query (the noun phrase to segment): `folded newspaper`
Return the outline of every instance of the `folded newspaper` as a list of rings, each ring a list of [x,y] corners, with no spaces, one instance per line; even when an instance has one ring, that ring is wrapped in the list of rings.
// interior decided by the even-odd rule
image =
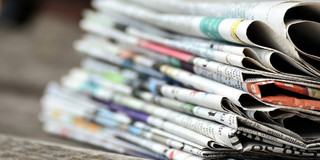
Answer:
[[[320,57],[319,53],[320,31],[320,2],[280,1],[238,2],[223,2],[172,0],[92,0],[93,9],[84,11],[79,27],[87,33],[74,43],[74,49],[84,57],[81,66],[73,69],[58,82],[50,82],[41,101],[42,107],[41,120],[44,124],[44,130],[49,133],[92,144],[113,152],[152,159],[320,159]]]

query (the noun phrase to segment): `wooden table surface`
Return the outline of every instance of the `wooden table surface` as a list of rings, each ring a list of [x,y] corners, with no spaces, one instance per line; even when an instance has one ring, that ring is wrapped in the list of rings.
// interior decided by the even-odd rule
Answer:
[[[50,159],[79,160],[86,160],[90,159],[95,160],[116,160],[120,159],[133,160],[142,160],[142,158],[139,158],[110,153],[103,152],[89,149],[82,149],[54,143],[50,143],[42,141],[28,139],[9,136],[0,134],[0,159],[5,160],[12,160],[10,159],[19,160],[46,160]]]

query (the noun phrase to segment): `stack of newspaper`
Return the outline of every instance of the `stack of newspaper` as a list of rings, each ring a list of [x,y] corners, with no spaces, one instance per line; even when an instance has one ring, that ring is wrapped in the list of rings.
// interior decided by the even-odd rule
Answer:
[[[84,10],[80,28],[87,32],[82,38],[74,43],[74,47],[84,58],[81,67],[72,69],[69,74],[61,78],[60,83],[50,83],[42,99],[42,110],[41,119],[44,123],[44,130],[50,133],[93,144],[115,152],[148,158],[165,159],[198,159],[225,158],[248,159],[285,159],[320,158],[320,17],[320,3],[291,1],[229,2],[200,2],[179,0],[92,0],[93,10]]]

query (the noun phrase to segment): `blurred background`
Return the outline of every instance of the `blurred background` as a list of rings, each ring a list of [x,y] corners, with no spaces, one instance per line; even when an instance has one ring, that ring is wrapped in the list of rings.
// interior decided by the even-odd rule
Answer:
[[[66,144],[76,146],[83,146],[92,148],[93,147],[55,136],[48,135],[42,131],[42,125],[38,118],[40,110],[40,106],[39,102],[47,83],[54,80],[58,81],[60,77],[68,72],[72,67],[79,66],[80,62],[80,58],[75,52],[72,47],[74,41],[80,37],[82,33],[78,26],[82,10],[90,7],[90,0],[0,0],[1,4],[0,27],[0,133]]]

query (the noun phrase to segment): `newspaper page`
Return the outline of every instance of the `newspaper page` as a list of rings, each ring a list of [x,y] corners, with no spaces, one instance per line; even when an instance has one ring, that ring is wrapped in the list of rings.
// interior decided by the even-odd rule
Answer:
[[[162,120],[158,118],[151,116],[150,116],[147,121],[149,123],[156,126],[161,128],[171,133],[177,134],[180,136],[185,137],[189,137],[186,139],[189,139],[204,146],[213,147],[214,147],[215,142],[209,138],[202,135],[198,133],[182,127],[178,125],[168,122]],[[65,80],[62,82],[64,86],[76,91],[80,91],[94,95],[95,97],[103,99],[108,101],[112,100],[112,98],[115,92],[108,90],[100,88],[93,91],[88,88],[85,90],[78,86],[75,86],[74,83],[69,83]]]
[[[115,94],[115,95],[109,98],[113,99],[116,102],[120,104],[126,105],[127,107],[131,107],[135,109],[141,110],[154,115],[170,120],[183,126],[187,128],[189,128],[205,135],[212,138],[219,144],[237,148],[238,146],[234,146],[231,144],[236,144],[241,145],[237,143],[236,142],[236,137],[232,136],[232,132],[234,132],[233,130],[228,128],[228,127],[212,122],[207,121],[195,118],[172,111],[161,108],[154,105],[148,104],[140,100],[121,95],[122,94]],[[93,91],[89,91],[91,92],[95,95],[99,94],[100,92]],[[210,130],[214,131],[214,130],[218,131],[218,127],[219,129],[219,133],[211,132],[207,132]],[[80,88],[79,89],[83,91],[88,92],[88,90],[84,90]],[[193,125],[189,123],[195,123],[198,125]],[[98,90],[102,92],[103,94],[102,89]],[[68,81],[65,78],[64,81]],[[229,137],[223,137],[227,135]],[[158,121],[150,120],[156,122]],[[103,97],[104,99],[107,97]]]
[[[275,82],[277,81],[273,82],[271,83],[273,83],[284,89],[288,89],[295,92],[302,94],[308,95],[315,98],[317,97],[316,94],[316,90],[314,90],[311,92],[309,93],[306,91],[312,89],[310,88],[305,88],[301,86],[298,86],[290,84],[291,85],[280,82]],[[317,112],[306,110],[300,110],[302,109],[298,110],[301,112],[308,113],[308,117],[306,114],[298,114],[300,117],[307,118],[314,121],[317,121],[317,119],[318,118],[310,116],[313,115],[315,116],[319,114],[314,114]],[[149,83],[153,85],[147,85],[147,89],[148,88],[155,93],[161,93],[161,86],[159,89],[159,83],[153,83],[155,84]],[[182,92],[177,92],[182,96],[186,96],[189,97],[184,99],[192,100],[194,98],[191,96],[195,95],[193,93],[197,94],[202,92],[193,92],[192,90],[188,90],[193,94],[180,94]],[[168,91],[166,94],[168,94],[169,97],[175,97],[175,92]],[[284,113],[290,115],[290,111],[291,113],[290,109],[283,107],[279,108],[282,109],[286,109],[286,111],[289,111],[289,113]],[[283,115],[285,119],[285,117],[283,113],[280,113],[282,114],[277,113],[278,116]],[[313,91],[315,94],[316,95],[310,95]],[[173,88],[179,89],[179,87],[175,87]],[[172,100],[170,101],[173,103],[178,103],[176,102],[172,102]],[[270,82],[268,83],[264,83],[266,84],[270,84]],[[192,102],[196,103],[198,102],[194,101]],[[259,91],[258,87],[256,90]],[[190,105],[187,105],[187,109],[188,107]],[[169,101],[167,98],[166,101]],[[150,99],[150,95],[149,93],[149,97]],[[201,99],[201,95],[199,98]],[[205,105],[207,104],[203,104],[201,105]],[[206,114],[208,113],[204,113],[204,115]],[[289,134],[290,136],[290,133],[286,133]],[[206,95],[207,94],[203,95],[206,96]],[[235,108],[231,109],[234,110],[234,109]],[[184,90],[179,90],[182,91]],[[188,93],[190,92],[185,92]]]
[[[254,73],[256,72],[252,72],[246,71],[246,75],[247,74],[255,75],[257,77],[261,76],[264,77],[262,76],[276,77],[287,78],[292,79],[292,78],[296,79],[300,81],[305,81],[306,79],[305,77],[301,78],[300,78],[296,76],[293,77],[289,75],[283,74],[279,74],[273,73],[273,74],[266,72],[261,72],[263,71],[259,72],[261,71]],[[178,54],[172,54],[170,55],[175,55],[176,58],[180,58],[184,57],[183,60],[186,61],[187,61],[192,57],[188,56],[186,54],[180,53],[180,54],[176,55]],[[203,65],[201,66],[206,65],[202,63],[202,64],[195,63],[197,66],[197,64],[199,65]],[[311,80],[313,81],[308,81],[312,83],[317,82],[313,80]],[[117,36],[111,36],[114,37],[119,37]],[[187,56],[183,56],[181,55],[185,55]],[[196,59],[200,59],[202,58],[198,58]],[[121,36],[124,37],[126,36]],[[201,62],[204,60],[200,61]],[[116,32],[115,30],[114,32]],[[137,41],[136,39],[135,41]],[[222,73],[224,73],[223,71]]]
[[[271,137],[265,134],[263,134],[259,132],[248,129],[247,128],[239,127],[238,129],[242,130],[243,131],[247,132],[251,134],[255,134],[255,135],[257,134],[267,139],[272,140],[278,142],[282,142],[284,144],[288,144],[288,143],[280,139],[274,138],[276,137],[271,138],[272,136]],[[117,120],[117,118],[113,116],[114,117],[112,118],[112,116],[105,116],[105,118],[102,119],[104,120],[98,119],[97,118],[99,117],[94,118],[94,120],[100,123],[106,124],[107,125],[111,127],[112,127],[119,125],[119,124],[112,122],[114,123],[110,123],[110,120],[106,121],[108,119],[104,119],[106,118],[110,118],[115,119],[113,120]],[[260,141],[267,142],[269,142],[263,139]],[[155,117],[154,118],[150,118],[154,120],[151,120],[149,121],[151,121],[155,120],[154,119]],[[102,114],[96,114],[98,116]],[[169,117],[171,116],[173,115],[169,115]],[[118,121],[120,122],[119,119]],[[226,118],[225,116],[224,118]],[[259,126],[258,128],[260,128]],[[271,144],[273,144],[272,142]]]
[[[159,37],[154,36],[150,34],[143,33],[140,31],[131,27],[126,27],[125,31],[129,33],[129,34],[133,34],[138,33],[140,36],[140,38],[144,38],[148,40],[152,40],[161,44],[167,45],[173,47],[177,47],[178,49],[182,49],[190,53],[213,60],[241,67],[247,67],[257,69],[270,70],[265,67],[258,62],[253,59],[229,53],[218,51],[213,50],[205,48],[197,47],[193,47],[190,45],[186,45],[180,42],[175,41],[171,40],[167,40]],[[165,46],[160,46],[153,43],[148,42],[140,40],[137,45],[159,51],[160,48],[165,48],[160,51],[167,53],[170,52],[180,52],[178,51],[174,51],[164,47]],[[115,36],[115,34],[109,34],[111,37],[119,39],[119,37],[125,37],[123,36]],[[141,34],[145,36],[141,37]],[[99,21],[104,22],[105,20],[103,21],[101,20]],[[126,36],[129,37],[129,35]]]
[[[243,84],[245,84],[245,83],[240,83],[241,82],[235,81],[236,82],[236,86],[233,87],[238,87],[238,86],[242,87],[242,90],[243,88],[246,88],[245,85],[244,85],[244,87],[243,87]],[[207,76],[207,73],[206,72],[203,72],[203,73],[206,73]],[[227,83],[230,85],[230,82]],[[279,107],[279,106],[276,106],[276,107]],[[283,108],[282,106],[281,108]],[[241,84],[241,85],[238,85]],[[202,70],[203,71],[203,70]],[[230,81],[230,80],[229,81]],[[241,89],[241,88],[240,88]]]
[[[114,1],[93,1],[93,6],[101,10],[111,10],[125,15],[129,17],[137,19],[144,22],[151,23],[154,25],[177,32],[194,36],[203,37],[227,41],[235,43],[250,45],[256,46],[264,48],[270,48],[281,51],[286,53],[297,54],[293,47],[287,44],[287,40],[279,37],[273,30],[263,23],[259,21],[239,19],[235,18],[217,18],[198,16],[190,16],[166,14],[160,14],[137,5],[132,5],[128,2]],[[230,33],[230,30],[234,32]]]
[[[310,69],[301,62],[279,51],[263,49],[254,47],[242,46],[227,43],[218,41],[210,40],[210,41],[202,39],[174,34],[170,34],[168,37],[185,42],[193,45],[200,46],[230,53],[242,55],[252,58],[261,63],[265,66],[278,72],[281,72],[297,74],[305,74],[312,75],[313,77],[313,73],[308,70]],[[278,65],[278,60],[281,60],[281,66]],[[288,65],[285,68],[284,65]]]
[[[128,107],[133,107],[136,109],[144,111],[155,116],[158,116],[162,118],[167,119],[171,121],[181,125],[185,127],[200,133],[211,138],[219,144],[224,146],[228,146],[237,150],[241,149],[241,144],[235,145],[237,141],[237,138],[234,134],[233,136],[234,130],[226,126],[216,123],[193,117],[183,114],[170,110],[159,107],[155,105],[149,104],[137,99],[132,98],[117,94],[114,99],[115,102],[124,105]]]
[[[271,134],[277,137],[279,136],[277,135],[282,135],[282,136],[279,137],[283,137],[283,134],[271,128],[258,123],[253,121],[249,119],[244,118],[240,116],[231,115],[223,113],[221,114],[216,111],[209,109],[204,108],[200,106],[196,106],[191,104],[186,104],[175,100],[157,96],[155,97],[153,96],[153,102],[160,103],[162,106],[171,108],[176,110],[181,111],[207,119],[213,120],[226,125],[231,125],[227,123],[229,123],[232,116],[232,123],[237,124],[230,127],[235,127],[239,125],[235,122],[239,121],[238,123],[243,124],[247,126],[249,126],[266,133]],[[287,139],[291,139],[293,138],[288,138],[291,136],[296,138],[301,140],[300,141],[300,142],[296,144],[303,144],[303,142],[301,142],[302,138],[296,134],[292,134],[290,131],[282,130],[285,134],[290,135],[290,136],[286,138]],[[139,92],[139,95],[143,97],[143,99],[150,101],[150,97],[151,99],[153,95],[143,92],[143,94]],[[261,115],[260,113],[260,117],[261,119]],[[304,146],[306,145],[301,145]]]
[[[108,110],[103,109],[103,114],[102,116],[101,112],[95,113],[95,116],[89,119],[93,118],[94,121],[102,124],[107,126],[108,127],[114,127],[121,126],[122,130],[124,126],[122,126],[129,123],[121,123],[122,121],[123,119],[120,118],[115,116],[110,116],[110,114],[108,112],[106,115],[106,111]],[[46,117],[50,117],[51,113],[55,118],[60,118],[58,119],[63,120],[68,117],[71,121],[70,122],[74,121],[72,120],[73,116],[74,118],[77,111],[78,110],[74,110],[70,112],[61,111],[59,108],[53,108],[53,110],[44,109],[45,113],[44,112],[42,116]],[[65,105],[60,105],[67,109],[68,103],[69,101],[64,100],[66,103]],[[84,125],[88,125],[88,127],[93,129],[91,124],[86,124]],[[49,103],[44,104],[44,108],[45,107],[49,104],[54,104],[49,102]],[[57,115],[57,111],[61,112],[59,113],[61,114]],[[79,115],[75,116],[77,117],[78,116],[83,117],[84,115],[83,116]],[[119,113],[112,113],[114,114],[118,114],[122,115]],[[91,114],[88,114],[84,116],[89,116]],[[129,127],[128,130],[133,129]],[[97,131],[96,129],[93,130]],[[83,123],[85,122],[80,122]],[[62,100],[64,99],[60,99]],[[78,123],[77,121],[76,123]],[[119,123],[117,122],[121,122]],[[83,126],[82,124],[81,126]]]
[[[100,59],[116,65],[126,67],[137,71],[144,74],[150,75],[154,77],[160,78],[164,78],[164,75],[153,69],[145,67],[140,65],[132,64],[132,63],[128,61],[128,57],[132,56],[132,54],[134,54],[127,50],[122,50],[121,52],[117,53],[113,53],[108,50],[102,49],[101,49],[94,47],[97,45],[95,44],[88,46],[87,43],[87,39],[85,38],[75,43],[74,47],[78,52],[82,54],[86,54],[92,56],[92,57]],[[103,40],[103,45],[106,44],[106,45],[109,43]],[[93,49],[91,48],[97,48],[95,50],[91,50]]]
[[[138,148],[140,147],[134,148],[134,146],[113,138],[114,133],[107,138],[104,136],[109,133],[107,130],[105,131],[95,124],[90,122],[86,122],[82,117],[87,117],[92,114],[89,114],[82,116],[77,113],[80,110],[72,110],[68,109],[70,105],[70,102],[75,102],[80,100],[73,101],[69,101],[63,98],[59,100],[65,103],[59,103],[59,105],[53,102],[54,103],[44,103],[42,107],[46,107],[43,111],[41,117],[42,121],[46,122],[45,129],[49,132],[57,133],[57,125],[53,124],[52,125],[53,121],[59,121],[59,125],[65,126],[61,132],[62,135],[68,137],[83,141],[88,138],[90,139],[89,143],[92,143],[99,146],[107,147],[112,144],[121,145],[134,150],[134,151],[138,151],[144,153],[146,149]],[[72,130],[82,130],[79,127],[86,129],[78,134],[72,134]],[[117,118],[114,115],[113,118],[119,120],[119,122],[124,119]],[[88,132],[92,132],[86,136],[81,136],[86,133]],[[49,111],[47,107],[52,108]],[[60,105],[60,108],[55,108]],[[157,155],[156,158],[160,158]],[[108,146],[108,143],[112,143],[110,144]],[[114,113],[119,114],[120,113]]]
[[[220,123],[222,123],[228,125],[228,121],[228,120],[220,121],[218,120],[222,118],[219,118],[215,119],[211,119],[216,121]],[[264,129],[261,131],[269,133],[274,133],[275,131],[270,132],[267,130],[271,130],[264,127],[266,129]],[[183,95],[188,97],[188,96],[192,96],[194,95],[187,94],[183,94],[180,96],[184,96]],[[175,93],[170,91],[166,93],[168,94],[172,93],[174,94],[170,96],[174,96],[175,94]],[[203,116],[204,115],[205,115],[209,113],[209,111],[206,113],[204,113],[204,112],[208,111],[204,109]],[[252,125],[250,126],[252,127],[259,126],[256,124]],[[262,129],[259,128],[264,128],[262,127],[261,126],[257,128],[260,130]],[[285,133],[291,135],[290,131]],[[252,124],[252,122],[248,123],[245,124]],[[192,97],[189,97],[189,100],[191,98],[192,100]],[[243,122],[248,122],[248,120],[247,120]],[[161,90],[158,91],[161,92]],[[201,98],[201,97],[202,96],[198,97]],[[202,112],[203,110],[203,109],[201,110]],[[213,110],[212,113],[214,113]],[[183,91],[182,89],[181,92]],[[199,92],[194,92],[197,93]],[[197,101],[192,101],[195,102]],[[226,114],[221,114],[224,115]],[[227,122],[227,123],[223,123],[226,122]],[[280,85],[282,85],[281,83]],[[283,86],[285,86],[284,84]],[[176,101],[175,103],[177,103]],[[205,103],[204,105],[206,105]],[[199,111],[198,113],[200,113]],[[227,117],[229,116],[225,116]],[[226,118],[228,119],[230,118]]]
[[[267,138],[271,136],[267,134],[270,134],[273,136],[272,140],[277,142],[282,141],[282,143],[290,146],[294,146],[300,148],[304,148],[307,146],[302,141],[302,138],[289,132],[282,133],[276,130],[264,125],[258,123],[249,119],[233,114],[229,114],[210,109],[190,104],[183,103],[179,101],[162,97],[157,96],[157,97],[153,96],[146,92],[139,92],[139,96],[145,100],[152,101],[158,103],[167,108],[170,108],[206,119],[215,121],[224,124],[233,128],[238,129],[238,126],[241,126],[242,130],[246,133],[253,133],[256,135],[258,134],[262,137]],[[247,128],[248,126],[260,131],[253,131]],[[279,137],[280,139],[275,138]],[[151,98],[155,100],[151,100]],[[290,140],[286,141],[283,140]]]
[[[271,71],[273,71],[267,68],[262,65],[257,61],[248,57],[246,57],[234,54],[211,49],[212,48],[206,48],[192,45],[192,44],[185,43],[178,41],[166,39],[161,37],[149,34],[145,32],[143,32],[131,27],[130,27],[126,29],[128,33],[139,37],[148,40],[171,47],[179,49],[187,52],[193,54],[216,61],[233,65],[240,67],[250,68],[257,69],[261,69]],[[141,43],[145,47],[149,47],[148,42]]]
[[[311,78],[307,77],[309,78],[302,77],[304,78],[300,78],[297,76],[292,76],[285,74],[280,74],[265,72],[259,71],[258,73],[257,71],[255,72],[246,71],[246,72],[242,74],[246,74],[251,75],[258,77],[263,77],[267,76],[273,78],[273,77],[277,77],[289,79],[295,79],[301,81],[306,81]],[[201,61],[197,60],[199,61],[194,60],[192,61],[196,61],[192,63],[196,64],[194,65],[202,66],[206,66],[206,60],[202,59],[199,57],[195,59],[200,59]],[[185,57],[182,59],[185,61],[187,61],[192,57],[188,56],[186,57],[181,55],[187,55],[185,54],[179,54],[182,56],[176,55],[174,56],[177,58]],[[311,80],[307,82],[315,83],[318,81],[312,80]],[[195,62],[201,62],[203,63],[196,63]],[[222,72],[220,73],[224,73],[226,72]],[[211,69],[210,67],[209,70]]]
[[[300,74],[305,74],[313,76],[315,74],[310,70],[310,66],[305,66],[303,61],[296,60],[296,58],[291,57],[284,53],[277,51],[245,46],[241,46],[218,41],[210,40],[210,41],[193,37],[189,37],[181,35],[175,34],[169,34],[168,37],[185,42],[190,44],[208,48],[213,48],[213,49],[230,53],[242,55],[252,58],[261,63],[267,67],[274,70],[287,73]],[[279,66],[277,60],[281,60],[281,66]],[[283,67],[283,65],[287,65],[287,67]]]
[[[174,13],[186,14],[210,16],[217,17],[226,17],[241,18],[255,20],[259,20],[267,24],[278,33],[281,37],[286,38],[291,42],[291,46],[294,46],[299,52],[299,54],[291,52],[284,52],[284,53],[303,61],[313,73],[319,76],[319,68],[315,68],[313,63],[309,62],[315,61],[319,61],[319,56],[317,55],[315,46],[319,46],[318,41],[319,33],[319,19],[315,18],[320,16],[320,3],[295,1],[272,1],[250,2],[187,2],[179,0],[175,1],[157,1],[153,0],[143,4],[144,1],[131,0],[142,5],[146,5],[151,8],[169,13],[176,12]],[[313,44],[307,46],[301,45],[306,42],[306,44]]]
[[[265,110],[274,110],[274,108],[265,106],[250,95],[245,92],[222,84],[202,77],[193,74],[173,67],[167,65],[163,65],[160,67],[160,71],[165,74],[171,77],[172,78],[189,85],[193,86],[193,87],[206,92],[215,94],[222,95],[229,98],[233,103],[239,106],[245,107],[245,105],[256,105],[256,107],[262,107],[264,111]],[[246,99],[246,102],[242,101],[242,100]],[[249,101],[253,103],[245,103]],[[246,107],[246,109],[250,109],[250,107]],[[247,95],[248,96],[243,96],[243,95]]]
[[[195,154],[199,156],[203,156],[203,152],[201,149],[190,146],[187,144],[162,136],[155,133],[149,132],[137,127],[130,125],[124,125],[116,122],[121,122],[111,117],[106,117],[103,119],[98,119],[97,117],[93,119],[95,120],[94,121],[107,127],[117,128],[118,129],[124,130],[130,133],[150,140],[155,141],[164,145],[175,148],[176,149],[181,149],[186,152],[193,154]],[[114,123],[118,123],[115,126]],[[100,116],[98,115],[97,115],[95,116]]]

